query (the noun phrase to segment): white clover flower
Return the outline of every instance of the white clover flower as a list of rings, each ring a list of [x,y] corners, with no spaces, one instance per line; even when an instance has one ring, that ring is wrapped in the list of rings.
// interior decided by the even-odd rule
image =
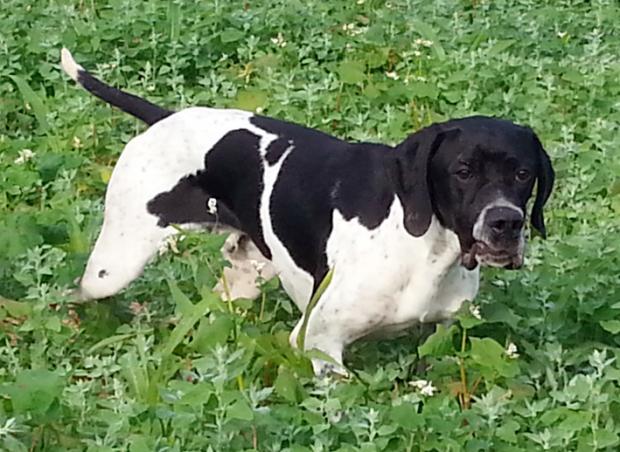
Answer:
[[[14,164],[21,165],[30,160],[35,156],[35,154],[32,150],[28,149],[24,149],[20,151],[19,150],[18,157],[14,160]]]
[[[180,253],[177,247],[178,240],[178,236],[174,235],[166,238],[162,243],[158,249],[158,255],[161,256],[167,252],[169,250],[173,251],[176,254]]]
[[[217,200],[214,198],[209,198],[207,202],[208,213],[212,215],[215,215],[217,212]]]
[[[264,110],[264,108],[259,106],[259,107],[256,108],[255,112],[258,114],[262,114]]]
[[[255,260],[250,260],[250,263],[255,270],[259,273],[262,271],[266,264],[265,262],[259,262]]]
[[[278,34],[276,37],[272,38],[271,37],[271,42],[275,45],[280,47],[283,48],[287,45],[287,42],[285,41],[283,36],[281,32],[278,32]]]
[[[437,388],[433,386],[431,381],[421,379],[419,380],[414,380],[408,383],[409,385],[414,387],[418,389],[420,393],[425,396],[433,396]]]
[[[481,312],[480,311],[480,307],[472,304],[470,304],[469,309],[469,310],[473,317],[474,317],[479,320],[482,320]]]
[[[557,36],[561,39],[562,39],[566,37],[568,33],[566,32],[557,32]]]
[[[393,79],[394,80],[398,80],[399,78],[398,74],[394,71],[390,71],[385,73],[385,75],[389,78]]]
[[[425,39],[419,38],[414,41],[415,46],[420,47],[420,46],[425,47],[430,47],[433,45],[433,41],[427,40]]]
[[[512,359],[515,359],[519,357],[519,355],[517,347],[513,342],[510,342],[507,347],[506,352],[507,356]]]

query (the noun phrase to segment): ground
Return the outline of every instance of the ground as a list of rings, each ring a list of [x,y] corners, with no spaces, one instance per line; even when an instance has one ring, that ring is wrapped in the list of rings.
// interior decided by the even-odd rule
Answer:
[[[617,450],[620,445],[620,251],[620,60],[620,7],[616,1],[459,0],[239,1],[3,0],[0,17],[0,449],[10,451],[205,451],[328,451],[433,450],[444,451]],[[145,127],[78,89],[58,69],[60,47],[70,48],[78,61],[108,81],[173,109],[195,104],[248,109],[311,126],[348,139],[397,143],[411,132],[434,121],[479,113],[504,117],[534,127],[552,158],[557,174],[556,189],[547,208],[548,239],[531,238],[524,270],[516,271],[484,270],[480,294],[450,328],[442,328],[424,343],[413,334],[397,339],[359,343],[348,351],[345,362],[354,373],[350,379],[312,378],[308,358],[288,348],[287,336],[299,315],[276,281],[265,282],[260,300],[223,303],[210,292],[224,264],[216,253],[225,237],[189,235],[171,246],[128,290],[108,300],[76,306],[67,293],[80,273],[101,224],[104,188],[124,143]]]

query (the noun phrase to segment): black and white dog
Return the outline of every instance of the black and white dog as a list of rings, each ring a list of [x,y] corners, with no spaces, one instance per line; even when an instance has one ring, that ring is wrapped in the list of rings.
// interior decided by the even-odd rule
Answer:
[[[208,228],[222,225],[247,237],[244,252],[268,263],[302,313],[327,272],[333,268],[333,279],[308,318],[305,348],[322,350],[341,365],[344,346],[377,331],[398,330],[420,322],[435,322],[450,318],[465,300],[473,300],[478,290],[480,264],[515,269],[523,264],[525,209],[537,181],[537,190],[531,214],[531,225],[545,237],[543,207],[551,192],[555,176],[549,158],[533,130],[503,120],[479,116],[438,123],[411,135],[396,147],[372,143],[350,143],[312,129],[243,111],[195,107],[174,113],[104,84],[80,67],[66,49],[62,50],[62,66],[69,76],[94,95],[151,125],[150,129],[128,142],[115,167],[106,194],[104,224],[79,285],[82,298],[93,299],[114,295],[136,278],[164,241],[178,232],[174,224]],[[316,373],[331,368],[326,362],[314,360]],[[290,336],[294,345],[301,325],[301,320]]]

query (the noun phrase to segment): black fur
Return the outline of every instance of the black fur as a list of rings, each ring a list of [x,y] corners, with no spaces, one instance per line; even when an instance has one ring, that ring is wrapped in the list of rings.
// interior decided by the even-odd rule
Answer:
[[[101,81],[85,70],[79,70],[77,79],[78,83],[95,96],[131,115],[136,117],[149,125],[151,125],[173,114],[174,112],[158,106],[146,100],[139,97],[110,86]]]
[[[387,216],[389,206],[394,197],[394,189],[390,183],[386,158],[395,149],[379,144],[351,144],[318,131],[275,119],[256,116],[250,120],[253,124],[279,137],[274,143],[281,142],[292,143],[293,148],[285,158],[271,197],[271,215],[274,232],[287,249],[297,265],[311,274],[318,286],[328,270],[325,251],[328,238],[331,232],[333,212],[336,208],[347,221],[356,217],[360,223],[370,229],[376,228]]]

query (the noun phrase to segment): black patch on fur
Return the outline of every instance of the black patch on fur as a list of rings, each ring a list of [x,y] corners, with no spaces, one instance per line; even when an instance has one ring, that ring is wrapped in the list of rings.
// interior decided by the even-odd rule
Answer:
[[[208,151],[205,160],[205,171],[201,173],[199,180],[202,188],[218,200],[218,207],[223,204],[234,213],[240,225],[238,229],[248,234],[259,250],[266,258],[271,259],[271,252],[264,240],[259,214],[260,202],[260,197],[263,191],[263,163],[259,153],[260,137],[247,130],[240,129],[229,132]]]
[[[269,165],[272,166],[276,164],[281,158],[287,149],[292,145],[290,141],[284,137],[280,137],[269,144],[267,148],[265,158]]]
[[[356,217],[369,230],[379,226],[389,213],[388,209],[394,198],[394,191],[390,182],[384,162],[386,152],[393,151],[389,147],[377,144],[350,144],[319,131],[266,117],[255,116],[250,120],[254,125],[278,136],[278,140],[289,146],[289,141],[294,142],[294,147],[284,161],[271,196],[271,218],[274,231],[291,255],[296,264],[314,277],[315,290],[328,272],[326,251],[327,240],[332,230],[333,209],[337,209],[346,220]]]
[[[201,180],[204,171],[200,171],[196,174],[183,177],[170,191],[161,193],[147,203],[147,212],[159,217],[158,225],[165,228],[171,224],[186,224],[190,223],[216,225],[222,225],[237,229],[241,228],[239,220],[224,204],[218,202],[216,214],[209,214],[207,204],[211,196],[201,187]]]

